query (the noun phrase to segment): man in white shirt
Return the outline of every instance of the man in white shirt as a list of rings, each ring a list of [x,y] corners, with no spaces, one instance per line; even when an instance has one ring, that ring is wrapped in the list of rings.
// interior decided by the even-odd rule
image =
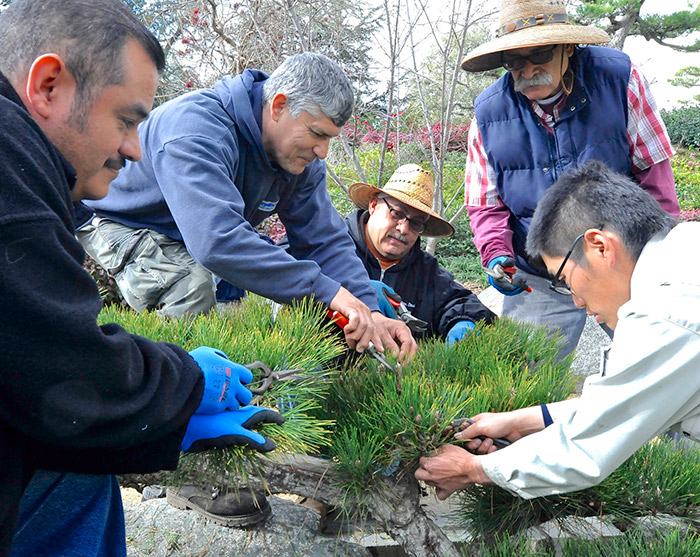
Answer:
[[[473,483],[496,484],[526,499],[584,489],[600,483],[647,441],[670,428],[695,441],[700,440],[700,286],[700,259],[689,255],[689,248],[700,242],[700,223],[676,223],[646,191],[598,162],[590,162],[562,178],[544,196],[537,207],[527,239],[528,255],[542,258],[553,279],[550,287],[558,293],[572,296],[575,305],[616,331],[613,342],[604,355],[599,375],[588,377],[580,398],[498,414],[485,413],[474,416],[474,424],[455,434],[457,440],[473,439],[465,446],[481,454],[474,455],[455,445],[443,445],[436,456],[422,458],[415,477],[435,487],[441,500]],[[499,436],[513,441],[511,446],[497,451],[492,442]]]

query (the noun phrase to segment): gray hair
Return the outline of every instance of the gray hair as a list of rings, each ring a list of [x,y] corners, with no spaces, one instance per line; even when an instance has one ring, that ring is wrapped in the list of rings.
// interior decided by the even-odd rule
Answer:
[[[601,162],[589,161],[574,171],[561,177],[546,193],[537,205],[527,237],[526,250],[531,257],[538,258],[544,255],[552,257],[563,257],[570,248],[576,237],[590,228],[601,228],[612,231],[618,235],[633,261],[637,260],[643,248],[654,235],[668,232],[675,224],[675,220],[663,210],[655,199],[629,178],[610,169]],[[578,264],[584,264],[583,251],[579,244],[572,254],[571,259]]]
[[[279,66],[263,84],[262,98],[264,106],[269,104],[277,93],[283,93],[287,96],[291,118],[297,118],[302,110],[316,117],[323,115],[332,120],[337,127],[343,126],[351,116],[354,103],[354,95],[347,77],[339,65],[325,56],[317,53],[305,52],[290,57]]]
[[[28,72],[34,60],[43,54],[52,52],[60,55],[76,81],[76,98],[71,116],[76,122],[83,122],[95,99],[105,86],[123,84],[126,75],[121,58],[128,40],[136,40],[150,57],[159,72],[165,67],[164,53],[157,39],[121,0],[15,0],[0,16],[0,70],[11,82],[16,83]]]

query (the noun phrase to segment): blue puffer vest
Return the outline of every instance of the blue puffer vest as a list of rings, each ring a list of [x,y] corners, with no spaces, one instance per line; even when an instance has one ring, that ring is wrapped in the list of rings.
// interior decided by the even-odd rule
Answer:
[[[627,135],[627,91],[630,72],[630,58],[618,50],[601,47],[577,48],[570,61],[575,77],[574,87],[559,118],[554,125],[554,135],[549,132],[532,110],[526,97],[513,91],[513,80],[509,72],[479,95],[475,103],[476,118],[490,165],[495,170],[498,193],[511,212],[510,226],[514,233],[513,245],[518,265],[529,272],[546,276],[546,271],[529,263],[526,257],[525,241],[533,213],[539,200],[561,174],[589,160],[599,160],[621,173],[629,175],[631,171],[630,153]]]

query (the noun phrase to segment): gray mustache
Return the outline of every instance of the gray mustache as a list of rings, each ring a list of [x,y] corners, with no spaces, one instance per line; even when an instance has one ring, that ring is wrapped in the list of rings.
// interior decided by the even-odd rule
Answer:
[[[519,92],[529,87],[547,85],[551,85],[553,82],[553,78],[551,74],[547,73],[536,74],[530,78],[519,77],[514,83],[514,91]]]

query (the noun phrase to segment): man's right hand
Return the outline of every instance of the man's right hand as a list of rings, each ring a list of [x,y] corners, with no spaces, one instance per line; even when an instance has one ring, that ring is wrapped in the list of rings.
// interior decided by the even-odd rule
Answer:
[[[375,327],[369,307],[353,295],[344,287],[340,287],[340,289],[331,301],[329,308],[340,313],[348,319],[348,325],[343,330],[347,344],[350,348],[362,353],[376,336],[375,331]],[[381,350],[382,346],[381,342],[377,336],[374,343],[377,348]]]
[[[524,279],[514,277],[516,270],[514,257],[502,255],[496,257],[489,262],[487,271],[489,284],[501,293],[507,296],[511,296],[516,295],[524,291],[531,291]]]

